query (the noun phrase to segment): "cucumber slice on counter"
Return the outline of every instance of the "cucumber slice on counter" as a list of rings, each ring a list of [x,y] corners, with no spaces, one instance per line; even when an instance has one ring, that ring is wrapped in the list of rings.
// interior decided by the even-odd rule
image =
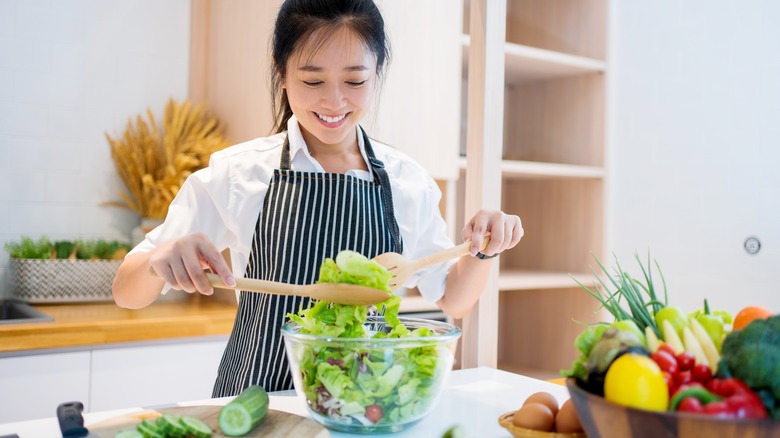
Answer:
[[[143,434],[137,430],[135,429],[131,429],[129,430],[122,430],[117,432],[114,436],[114,438],[143,438]]]
[[[170,414],[164,414],[156,420],[156,424],[160,430],[164,432],[167,436],[177,438],[182,437],[186,435],[187,431],[186,427],[182,424],[180,418],[174,415]]]
[[[266,416],[268,409],[269,399],[265,390],[261,387],[257,385],[252,385],[241,392],[241,394],[221,409],[218,422],[221,430],[226,436],[242,436],[247,434],[261,422]]]
[[[160,432],[154,422],[148,419],[145,419],[140,423],[136,426],[136,430],[141,433],[144,438],[165,438],[165,434]]]
[[[181,424],[184,426],[188,433],[198,438],[210,438],[213,432],[211,428],[204,422],[196,417],[188,416],[182,416],[180,419]]]

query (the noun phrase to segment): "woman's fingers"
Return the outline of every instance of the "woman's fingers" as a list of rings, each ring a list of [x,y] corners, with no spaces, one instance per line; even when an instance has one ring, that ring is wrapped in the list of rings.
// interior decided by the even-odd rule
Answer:
[[[220,276],[224,283],[230,285],[235,285],[235,281],[227,264],[217,249],[203,233],[194,233],[159,246],[150,257],[150,265],[160,277],[166,281],[171,287],[191,293],[198,292],[205,295],[213,295],[213,289],[203,268],[209,268]]]
[[[486,248],[480,252],[486,255],[491,255],[500,253],[517,245],[523,235],[522,225],[519,217],[515,215],[508,215],[500,211],[490,211],[480,210],[469,222],[464,229],[462,233],[464,240],[473,242],[470,248],[471,255],[476,255],[481,245],[484,236],[489,235],[490,241]]]

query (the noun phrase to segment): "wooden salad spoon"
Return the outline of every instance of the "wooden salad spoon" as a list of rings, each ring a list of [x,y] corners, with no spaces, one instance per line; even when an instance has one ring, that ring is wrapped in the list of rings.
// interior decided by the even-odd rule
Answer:
[[[260,292],[278,295],[289,295],[302,296],[340,304],[355,305],[370,305],[383,302],[390,298],[391,294],[385,291],[369,287],[350,284],[336,283],[318,283],[307,285],[300,285],[253,279],[241,278],[236,278],[236,286],[229,286],[224,284],[218,275],[207,272],[207,276],[211,285],[216,288],[241,290],[251,292]],[[158,277],[155,271],[150,270],[151,274]]]
[[[393,275],[389,282],[389,286],[391,290],[395,290],[419,270],[427,266],[443,262],[454,258],[458,258],[466,255],[470,253],[469,249],[471,244],[469,241],[449,249],[443,250],[419,259],[411,260],[398,253],[393,252],[389,252],[378,255],[371,260],[376,262],[392,273]],[[480,248],[480,251],[484,250],[490,241],[490,237],[485,237]]]

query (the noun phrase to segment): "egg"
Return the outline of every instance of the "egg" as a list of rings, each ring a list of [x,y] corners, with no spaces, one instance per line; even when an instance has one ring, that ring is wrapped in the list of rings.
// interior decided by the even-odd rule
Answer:
[[[527,403],[513,415],[512,422],[515,426],[540,431],[552,431],[555,423],[554,415],[548,407],[540,403]]]
[[[557,400],[552,394],[545,392],[537,392],[528,397],[524,403],[524,404],[535,403],[540,403],[548,407],[555,416],[559,409],[559,405]]]
[[[582,426],[576,413],[575,408],[570,398],[561,407],[555,418],[555,431],[561,433],[576,433],[583,432]]]

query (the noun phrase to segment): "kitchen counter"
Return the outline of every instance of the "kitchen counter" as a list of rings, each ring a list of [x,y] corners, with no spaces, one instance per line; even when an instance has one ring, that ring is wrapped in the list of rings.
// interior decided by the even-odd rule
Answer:
[[[49,322],[0,324],[0,355],[11,355],[33,350],[86,347],[98,345],[131,342],[141,342],[168,339],[229,334],[232,328],[237,307],[235,301],[196,296],[189,296],[182,300],[157,302],[143,309],[136,310],[122,309],[112,302],[99,303],[43,304],[33,306],[54,319]]]
[[[217,335],[229,335],[233,326],[237,305],[232,292],[219,296],[185,295],[183,299],[158,301],[143,309],[134,310],[119,308],[114,302],[58,304],[39,304],[33,306],[55,320],[47,322],[0,324],[0,357],[24,353],[37,350],[86,347],[129,342],[142,342]],[[403,297],[401,312],[420,312],[438,310],[435,305],[428,304],[420,295]]]
[[[484,367],[453,371],[433,412],[419,423],[406,431],[400,433],[374,436],[393,438],[430,437],[437,438],[454,425],[460,425],[467,437],[510,437],[509,433],[498,424],[498,417],[503,413],[518,409],[526,398],[536,392],[545,391],[554,395],[560,403],[569,398],[567,389],[563,386],[495,369]],[[15,434],[22,438],[61,437],[56,417],[39,420],[0,424],[0,435]],[[297,396],[291,391],[270,394],[270,409],[306,416],[305,400]],[[111,418],[144,410],[141,406],[116,411],[84,413],[86,427]],[[169,406],[225,405],[233,398],[223,398],[183,402]],[[332,438],[361,437],[366,436],[331,432]]]

